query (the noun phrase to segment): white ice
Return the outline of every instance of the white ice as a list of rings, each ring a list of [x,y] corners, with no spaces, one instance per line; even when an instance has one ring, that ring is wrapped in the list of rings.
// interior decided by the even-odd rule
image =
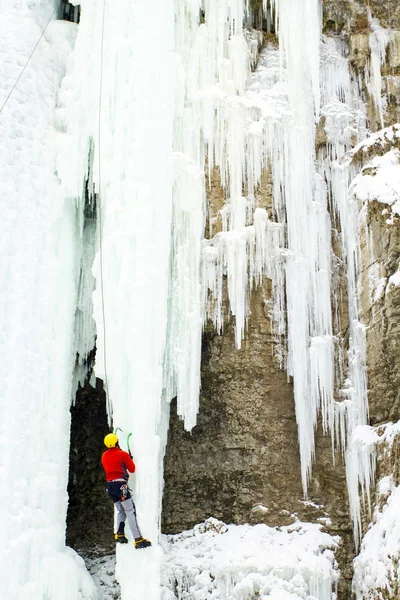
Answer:
[[[365,110],[358,85],[351,80],[343,41],[321,41],[321,8],[318,0],[273,0],[280,48],[266,45],[253,74],[261,37],[243,30],[246,0],[159,0],[109,4],[82,0],[80,25],[52,24],[19,85],[0,117],[2,181],[1,249],[8,260],[1,272],[3,293],[0,304],[3,327],[0,345],[4,401],[0,410],[1,433],[6,444],[21,440],[14,453],[1,457],[1,473],[8,481],[21,472],[16,493],[22,508],[14,514],[9,502],[1,501],[1,535],[6,547],[5,572],[11,572],[23,598],[54,584],[37,578],[38,567],[58,558],[79,571],[71,598],[90,597],[94,590],[74,556],[63,549],[69,436],[69,402],[97,332],[96,374],[105,379],[113,425],[133,433],[131,445],[137,467],[133,488],[141,528],[155,547],[138,556],[132,545],[118,549],[117,572],[124,600],[140,597],[145,587],[147,600],[159,599],[161,552],[157,546],[163,480],[162,467],[171,397],[178,395],[178,412],[189,431],[194,426],[198,409],[202,325],[210,317],[221,332],[225,318],[223,300],[226,287],[235,326],[236,347],[240,347],[250,315],[250,293],[265,277],[272,280],[271,316],[283,363],[294,384],[303,487],[306,494],[314,456],[314,429],[320,412],[324,427],[344,450],[357,427],[366,425],[365,329],[359,318],[359,263],[358,198],[348,189],[355,173],[350,161],[336,161],[365,134]],[[52,1],[3,2],[0,50],[4,64],[1,92],[5,97],[54,8]],[[350,339],[347,357],[337,353],[331,303],[337,302],[330,278],[332,261],[330,208],[341,224],[342,254],[346,264],[349,302]],[[206,219],[205,178],[216,168],[224,190],[223,231],[203,240]],[[358,483],[367,488],[372,477],[369,460],[354,461],[349,448],[348,469],[357,484],[349,489],[353,507],[358,501]],[[274,186],[272,210],[257,204],[256,189],[265,170],[270,169]],[[298,583],[316,598],[326,599],[334,578],[330,575]],[[97,197],[97,222],[83,219],[86,180]],[[324,118],[328,147],[316,157],[315,138],[320,115]],[[375,26],[374,33],[381,53],[384,36]],[[343,402],[335,402],[334,387],[342,387]],[[295,584],[283,593],[299,595]],[[395,168],[394,158],[379,167]],[[243,589],[256,585],[250,576]],[[24,540],[22,554],[14,540]]]
[[[34,55],[0,115],[0,154],[1,194],[0,251],[2,256],[0,310],[0,374],[1,378],[0,431],[2,446],[0,458],[0,474],[3,484],[0,502],[0,542],[2,550],[0,569],[0,597],[21,600],[38,598],[81,599],[89,600],[96,597],[95,588],[80,558],[71,550],[65,548],[70,415],[69,411],[75,358],[73,332],[81,257],[79,223],[75,204],[65,197],[59,181],[51,150],[58,133],[54,125],[54,111],[59,87],[76,33],[75,25],[53,21],[49,26]],[[7,1],[0,2],[1,19],[0,52],[2,71],[0,87],[0,107],[7,97],[54,10],[56,2],[46,1]]]

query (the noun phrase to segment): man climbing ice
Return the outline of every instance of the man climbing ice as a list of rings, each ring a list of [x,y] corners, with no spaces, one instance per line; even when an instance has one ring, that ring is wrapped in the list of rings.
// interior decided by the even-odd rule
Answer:
[[[116,542],[123,543],[129,543],[125,535],[125,521],[127,520],[135,541],[134,542],[135,548],[140,549],[151,546],[151,542],[142,536],[136,518],[136,509],[127,484],[129,477],[129,473],[135,473],[135,465],[130,455],[126,452],[120,449],[118,438],[113,432],[104,437],[104,443],[108,449],[102,454],[102,463],[106,476],[108,494],[113,501],[117,511],[117,531],[115,535]]]

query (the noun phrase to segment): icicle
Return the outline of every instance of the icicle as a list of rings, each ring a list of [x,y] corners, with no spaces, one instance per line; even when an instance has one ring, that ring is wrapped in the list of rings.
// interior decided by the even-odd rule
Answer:
[[[382,94],[382,87],[381,66],[386,64],[386,50],[390,41],[390,31],[384,29],[379,25],[379,21],[371,16],[371,11],[368,6],[368,17],[370,25],[372,31],[369,35],[369,42],[371,55],[370,58],[370,64],[368,65],[365,73],[368,90],[373,99],[374,103],[378,110],[381,126],[384,126]]]
[[[199,399],[202,320],[202,312],[200,284],[200,264],[201,242],[204,231],[205,202],[204,193],[204,173],[184,156],[176,154],[175,169],[176,180],[174,188],[172,249],[170,293],[169,325],[167,338],[169,349],[169,363],[166,370],[166,376],[173,377],[176,387],[167,388],[167,398],[172,398],[176,393],[178,402],[177,412],[184,419],[185,427],[190,431],[196,423]]]
[[[347,356],[338,355],[338,362],[347,362],[347,380],[342,383],[341,402],[334,402],[334,418],[335,444],[345,453],[347,480],[351,511],[354,526],[355,540],[359,539],[360,531],[360,508],[359,485],[368,497],[373,469],[373,459],[364,459],[352,445],[353,433],[358,427],[366,425],[368,413],[367,399],[365,329],[359,318],[360,292],[358,280],[360,256],[359,225],[359,204],[348,188],[355,172],[347,159],[339,160],[354,144],[354,135],[361,139],[366,135],[365,112],[357,82],[353,84],[349,76],[348,65],[344,58],[345,50],[341,41],[327,40],[324,47],[322,76],[323,88],[323,103],[322,114],[326,117],[325,128],[328,143],[325,157],[320,155],[322,170],[330,191],[332,207],[340,223],[342,252],[346,265],[349,323],[349,345]],[[339,373],[345,373],[346,366],[339,364]]]
[[[371,514],[370,488],[374,481],[374,477],[376,464],[376,443],[380,437],[377,434],[371,427],[358,425],[353,431],[349,443],[349,447],[346,454],[346,477],[349,496],[350,514],[353,522],[353,526],[355,545],[358,550],[362,532],[360,498],[360,487],[363,501],[366,496],[367,502],[367,509]]]

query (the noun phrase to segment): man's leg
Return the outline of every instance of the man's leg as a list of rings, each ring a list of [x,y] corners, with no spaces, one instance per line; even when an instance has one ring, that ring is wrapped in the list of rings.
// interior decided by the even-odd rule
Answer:
[[[117,531],[115,535],[116,541],[122,543],[127,543],[128,541],[126,537],[124,532],[125,526],[126,514],[121,502],[122,501],[118,501],[114,503],[117,513]]]
[[[137,522],[135,505],[131,497],[126,500],[115,504],[121,504],[124,512],[127,518],[130,529],[134,538],[135,539],[142,538],[141,533]]]
[[[118,501],[114,503],[114,504],[117,511],[117,517],[116,522],[117,526],[117,530],[118,532],[121,528],[123,532],[124,530],[124,526],[126,519],[126,514],[121,501]]]

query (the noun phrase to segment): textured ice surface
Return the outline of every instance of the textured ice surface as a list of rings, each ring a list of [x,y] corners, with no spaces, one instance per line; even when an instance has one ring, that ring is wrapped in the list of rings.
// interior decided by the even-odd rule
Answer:
[[[166,553],[162,576],[162,600],[172,600],[176,598],[188,600],[206,600],[210,598],[217,600],[249,600],[256,597],[278,600],[297,600],[301,598],[311,600],[332,600],[336,597],[335,590],[339,575],[333,552],[338,541],[320,530],[321,526],[297,522],[291,526],[276,529],[263,525],[250,526],[246,525],[237,526],[224,524],[212,518],[192,529],[174,536],[163,536],[162,545]]]
[[[82,5],[81,26],[60,95],[59,126],[66,134],[60,136],[59,173],[66,195],[81,203],[82,183],[88,175],[88,152],[94,147],[93,180],[101,205],[103,282],[101,287],[99,254],[94,264],[98,284],[94,303],[98,334],[97,374],[105,376],[104,356],[107,360],[107,383],[115,424],[133,432],[132,443],[138,466],[134,491],[145,533],[156,537],[169,400],[177,394],[178,411],[188,430],[194,426],[198,408],[201,322],[210,317],[220,332],[224,324],[223,301],[226,286],[230,311],[235,319],[236,346],[241,345],[249,315],[249,294],[266,276],[272,280],[273,297],[271,311],[275,334],[287,349],[280,354],[289,376],[293,376],[304,491],[307,486],[314,456],[314,431],[320,411],[324,428],[344,450],[356,426],[366,424],[365,331],[358,318],[358,204],[347,192],[352,173],[345,164],[332,165],[364,131],[363,108],[357,86],[350,79],[343,43],[326,41],[320,54],[321,17],[317,0],[302,0],[294,5],[284,0],[275,3],[281,48],[265,47],[254,75],[250,71],[256,52],[257,37],[243,34],[244,1],[205,2],[203,23],[199,22],[198,2],[183,7],[170,1],[149,6],[139,2],[134,15],[123,6],[106,12],[102,34],[103,13],[89,0]],[[330,278],[332,255],[328,200],[341,222],[341,242],[348,272],[350,339],[346,370],[342,355],[335,355]],[[200,243],[206,217],[204,170],[218,169],[225,196],[221,232]],[[270,167],[274,184],[274,210],[255,205],[255,193],[262,173]],[[327,154],[315,156],[315,131],[320,112],[326,117]],[[140,24],[150,22],[155,9],[163,23],[163,31],[148,44],[149,31]],[[333,387],[343,386],[345,401],[334,402]]]
[[[2,501],[1,537],[7,541],[4,568],[10,572],[22,598],[47,589],[35,574],[50,554],[75,566],[75,558],[63,550],[69,434],[68,402],[96,333],[91,313],[92,259],[97,283],[93,301],[97,332],[97,375],[106,377],[113,424],[133,433],[131,444],[137,466],[133,488],[142,532],[157,543],[162,488],[162,466],[170,399],[178,394],[178,411],[188,430],[194,426],[198,409],[202,323],[209,317],[222,330],[224,285],[235,321],[236,343],[239,348],[250,316],[249,295],[265,276],[272,280],[271,315],[276,336],[282,344],[281,361],[294,381],[303,486],[306,492],[314,454],[314,430],[319,412],[337,447],[348,448],[348,481],[354,520],[359,523],[358,486],[369,488],[371,464],[351,441],[354,430],[366,424],[365,330],[359,319],[359,283],[358,200],[348,190],[354,174],[351,163],[335,161],[365,134],[365,117],[357,82],[351,81],[343,42],[328,40],[321,46],[321,15],[318,0],[275,0],[280,49],[267,45],[253,74],[260,38],[243,30],[244,0],[204,1],[204,22],[200,23],[200,1],[155,0],[113,5],[84,0],[74,51],[75,24],[52,24],[0,119],[2,187],[1,251],[3,255],[0,350],[4,401],[1,406],[0,427],[5,444],[21,440],[14,453],[1,457],[1,473],[8,481],[21,472],[16,497],[21,510],[16,513],[9,501]],[[0,91],[5,98],[56,3],[40,1],[3,3],[0,50],[4,65]],[[124,600],[141,597],[158,600],[161,553],[157,546],[138,556],[132,545],[118,549],[117,572]],[[346,264],[349,302],[349,352],[345,358],[336,353],[330,279],[332,258],[329,208],[341,225],[342,255]],[[205,220],[205,176],[218,169],[225,197],[222,232],[202,242]],[[257,205],[255,194],[262,172],[269,168],[274,183],[272,211]],[[97,228],[83,219],[86,181],[97,195]],[[315,156],[315,131],[320,114],[324,117],[328,146]],[[83,574],[71,596],[93,592]],[[384,33],[373,23],[377,58],[384,45]],[[325,600],[328,583],[318,593],[310,583],[310,594]],[[334,386],[342,386],[342,402],[333,398]],[[79,367],[71,380],[76,351],[79,355]],[[24,552],[18,554],[16,540],[23,540]],[[394,158],[379,168],[395,168]],[[163,28],[153,29],[154,15]],[[376,98],[381,93],[375,77]]]
[[[76,249],[77,231],[76,206],[66,199],[60,187],[52,157],[52,145],[57,135],[53,118],[59,85],[65,71],[65,63],[75,37],[75,25],[52,22],[19,83],[0,115],[0,157],[1,191],[0,251],[2,259],[0,274],[0,375],[1,379],[0,428],[2,447],[0,458],[0,476],[4,483],[0,503],[0,541],[2,552],[0,571],[0,597],[22,600],[35,598],[80,599],[95,598],[95,590],[80,558],[71,550],[65,548],[65,522],[67,506],[67,493],[71,386],[74,361],[73,344],[73,327],[80,256]],[[55,2],[29,2],[1,2],[0,47],[2,74],[0,85],[0,105],[7,96],[54,9]]]
[[[206,522],[196,525],[194,529],[175,536],[162,536],[161,541],[164,557],[161,575],[161,600],[209,600],[245,600],[256,597],[278,600],[335,600],[339,573],[333,553],[339,540],[319,531],[321,526],[298,522],[280,530],[261,525],[255,527],[227,525],[210,517]],[[113,555],[87,561],[87,564],[103,600],[116,600],[120,598],[120,589],[114,578],[115,559]]]
[[[178,198],[173,204],[173,185],[181,187],[183,196],[194,190],[191,175],[195,181],[198,175],[185,160],[180,166],[190,174],[180,173],[175,178],[173,148],[174,117],[180,89],[175,84],[179,65],[174,50],[174,6],[172,1],[138,2],[133,10],[127,5],[106,6],[104,15],[94,0],[83,2],[78,36],[59,95],[58,124],[61,130],[57,163],[64,193],[81,206],[85,179],[90,176],[97,194],[98,220],[102,243],[102,257],[98,245],[94,268],[96,283],[94,311],[98,334],[97,342],[96,375],[107,378],[108,394],[112,409],[113,425],[122,428],[122,445],[128,432],[132,432],[131,447],[138,470],[131,482],[142,533],[153,541],[155,547],[139,555],[132,545],[117,548],[117,575],[123,599],[145,597],[149,600],[159,597],[160,554],[156,548],[161,497],[162,467],[168,412],[164,388],[167,354],[166,341],[169,326],[171,270],[181,282],[193,266],[190,261],[196,230],[188,229],[191,245],[184,239],[185,228],[191,217],[192,205],[183,216]],[[187,373],[185,368],[175,369],[170,367],[177,386],[186,389]],[[186,366],[192,356],[175,338],[174,352]],[[157,35],[150,35],[154,14],[162,25]],[[196,352],[194,339],[179,337]],[[186,305],[182,311],[181,325],[189,321]],[[199,357],[201,323],[196,330]],[[89,174],[88,163],[93,150],[93,170]],[[191,397],[198,399],[198,383]],[[172,215],[176,215],[176,230],[172,224]],[[204,200],[201,193],[190,198]],[[198,363],[194,373],[198,382]],[[101,257],[103,277],[99,274]],[[198,230],[198,247],[202,237]]]

